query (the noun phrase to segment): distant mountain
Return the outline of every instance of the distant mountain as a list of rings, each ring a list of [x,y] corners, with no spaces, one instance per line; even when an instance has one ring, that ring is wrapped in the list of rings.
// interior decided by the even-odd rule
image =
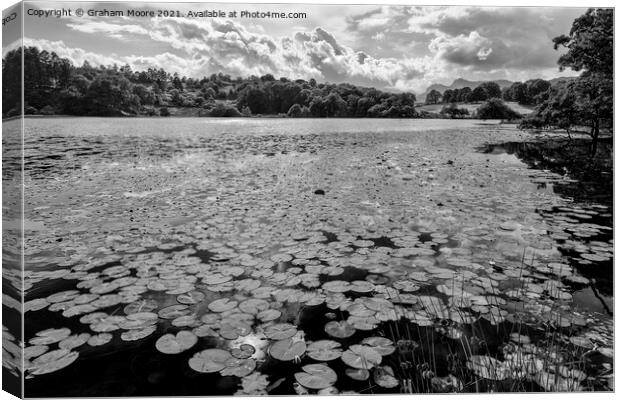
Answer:
[[[461,89],[465,87],[469,87],[473,89],[477,87],[485,81],[470,81],[462,78],[458,78],[449,86],[441,84],[434,84],[428,87],[425,92],[418,97],[418,101],[425,101],[426,95],[433,89],[438,91],[442,94],[445,90],[452,89]],[[497,83],[502,89],[509,86],[514,82],[506,80],[493,80],[493,82]]]

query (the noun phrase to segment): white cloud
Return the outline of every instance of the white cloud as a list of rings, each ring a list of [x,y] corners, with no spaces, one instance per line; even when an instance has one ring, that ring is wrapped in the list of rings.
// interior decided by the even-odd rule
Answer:
[[[551,38],[569,30],[571,21],[581,10],[540,8],[416,7],[385,6],[365,10],[360,15],[347,15],[345,31],[332,31],[326,28],[298,28],[282,37],[275,37],[262,23],[224,19],[163,19],[99,21],[91,20],[72,21],[66,25],[71,29],[96,36],[150,41],[150,51],[159,43],[160,54],[149,56],[138,54],[128,56],[104,55],[66,45],[70,42],[39,40],[33,42],[80,65],[86,60],[94,64],[128,63],[135,69],[160,68],[196,77],[221,72],[235,76],[263,75],[269,73],[274,75],[334,82],[347,82],[386,89],[423,91],[431,83],[449,83],[456,78],[477,79],[503,78],[514,79],[552,76],[559,53],[552,51]]]
[[[466,35],[451,36],[445,35],[438,36],[429,43],[429,48],[434,54],[436,58],[443,59],[455,64],[466,65],[470,65],[485,62],[492,51],[493,42],[489,39],[480,35],[477,31],[473,31]]]
[[[481,47],[478,52],[477,55],[478,59],[482,61],[486,60],[489,56],[492,53],[493,49],[489,47],[490,48]]]
[[[51,41],[44,39],[40,39],[24,38],[24,46],[35,46],[43,50],[50,52],[55,52],[60,57],[69,59],[74,65],[81,66],[86,61],[95,65],[104,65],[119,64],[122,62],[119,59],[112,56],[107,56],[94,52],[90,52],[80,48],[73,48],[68,46],[62,41]]]

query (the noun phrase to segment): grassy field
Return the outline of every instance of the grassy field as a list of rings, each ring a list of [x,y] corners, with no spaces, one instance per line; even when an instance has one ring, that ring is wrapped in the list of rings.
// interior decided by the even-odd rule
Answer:
[[[505,102],[509,107],[515,111],[521,114],[529,114],[533,111],[533,107],[524,106],[519,104],[515,102]],[[425,105],[417,106],[416,110],[420,111],[424,111],[436,113],[439,113],[446,104],[433,104],[431,105]],[[465,108],[469,111],[470,115],[477,110],[479,106],[484,103],[457,103],[459,108]]]

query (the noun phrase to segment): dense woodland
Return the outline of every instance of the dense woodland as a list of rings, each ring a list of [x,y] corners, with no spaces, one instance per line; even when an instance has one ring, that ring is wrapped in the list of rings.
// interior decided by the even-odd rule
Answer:
[[[523,82],[515,82],[510,86],[503,89],[495,82],[484,82],[475,88],[467,87],[459,89],[450,89],[446,90],[442,93],[434,89],[427,94],[425,104],[477,103],[487,101],[491,99],[501,99],[505,101],[517,102],[522,105],[531,106],[537,105],[544,101],[547,97],[547,93],[552,86],[560,85],[572,79],[569,78],[552,81],[554,82],[541,79],[534,79]]]
[[[136,115],[169,115],[169,107],[198,108],[201,116],[286,115],[293,117],[417,117],[414,107],[416,99],[413,93],[390,93],[371,88],[365,88],[347,84],[317,83],[314,79],[302,80],[277,79],[269,74],[260,77],[234,78],[220,73],[199,79],[178,76],[159,69],[149,69],[145,71],[134,71],[128,66],[92,66],[86,62],[81,67],[74,66],[69,60],[35,47],[24,48],[25,81],[24,94],[26,101],[24,108],[26,114],[57,114],[103,116]],[[13,83],[3,87],[3,111],[9,116],[18,112],[20,48],[8,53],[3,60],[3,81]]]

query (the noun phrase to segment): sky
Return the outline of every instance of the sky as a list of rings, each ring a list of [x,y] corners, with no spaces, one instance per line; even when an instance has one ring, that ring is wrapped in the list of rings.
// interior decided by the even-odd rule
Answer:
[[[137,3],[79,3],[83,10],[141,10],[166,9],[177,10],[185,17],[165,18],[135,17],[79,17],[43,18],[25,15],[24,43],[57,53],[79,65],[86,61],[92,64],[128,64],[135,70],[160,67],[186,76],[199,77],[221,72],[233,77],[272,74],[276,77],[300,78],[335,83],[345,82],[392,91],[410,91],[421,94],[432,83],[449,84],[457,78],[476,80],[506,79],[517,82],[537,77],[547,79],[574,74],[570,71],[558,72],[557,60],[561,53],[553,49],[552,38],[569,32],[574,19],[585,12],[585,8],[536,7],[439,7],[362,5],[234,4],[160,3]],[[307,18],[293,19],[239,18],[241,10],[253,11],[304,12]],[[238,17],[214,18],[188,18],[187,12],[205,10],[238,11]],[[76,3],[28,2],[24,9],[48,10],[61,7],[76,9]]]

